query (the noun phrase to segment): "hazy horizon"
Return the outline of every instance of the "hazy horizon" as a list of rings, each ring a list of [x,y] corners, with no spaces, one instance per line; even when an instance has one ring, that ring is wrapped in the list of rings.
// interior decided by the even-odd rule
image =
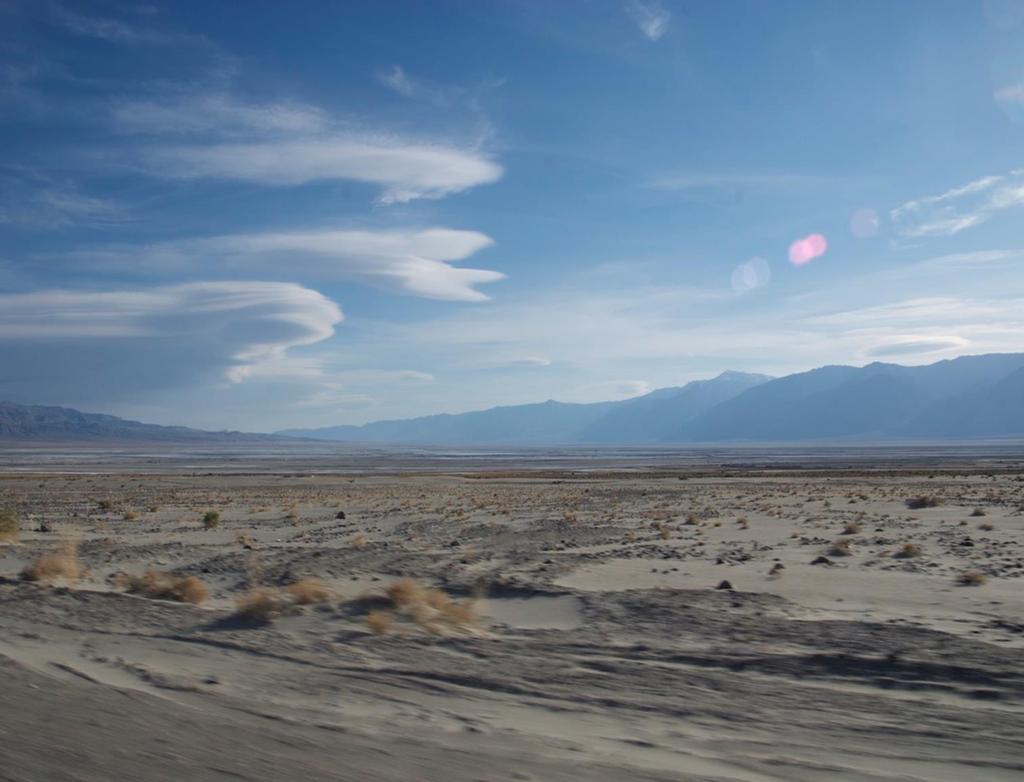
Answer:
[[[623,399],[730,370],[779,376],[832,364],[930,364],[947,357],[1024,351],[1024,48],[1024,6],[1004,0],[841,4],[610,0],[574,3],[310,3],[236,8],[208,3],[15,2],[0,5],[0,109],[4,116],[0,157],[0,398],[26,404],[60,405],[155,423],[259,431],[359,423],[544,401],[590,402]]]

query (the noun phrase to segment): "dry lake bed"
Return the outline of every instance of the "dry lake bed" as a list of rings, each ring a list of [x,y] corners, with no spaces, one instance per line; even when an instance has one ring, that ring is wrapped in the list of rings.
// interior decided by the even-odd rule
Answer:
[[[15,512],[18,530],[0,545],[0,780],[541,780],[1015,781],[1024,778],[1024,468],[1010,459],[798,465],[673,463],[668,457],[655,466],[501,464],[463,469],[450,460],[416,471],[414,458],[396,469],[298,468],[286,459],[248,471],[236,461],[207,470],[171,461],[151,470],[124,461],[88,472],[88,461],[9,464],[0,477],[0,507]]]

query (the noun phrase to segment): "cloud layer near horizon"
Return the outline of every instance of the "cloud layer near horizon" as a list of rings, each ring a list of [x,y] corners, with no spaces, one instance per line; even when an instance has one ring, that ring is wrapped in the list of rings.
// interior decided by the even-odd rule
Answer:
[[[238,382],[261,364],[281,359],[289,349],[310,345],[330,337],[343,316],[337,305],[317,292],[293,283],[247,281],[239,282],[201,282],[127,290],[95,291],[44,290],[28,293],[0,295],[0,359],[6,369],[0,382],[0,395],[59,403],[72,393],[75,399],[122,400],[152,391],[204,381]]]

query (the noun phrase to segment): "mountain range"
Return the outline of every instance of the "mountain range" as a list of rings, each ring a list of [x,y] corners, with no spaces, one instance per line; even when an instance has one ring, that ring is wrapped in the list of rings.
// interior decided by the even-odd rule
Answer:
[[[142,423],[104,414],[85,413],[66,407],[25,405],[0,401],[0,440],[33,441],[130,441],[197,443],[219,443],[256,442],[282,439],[272,435],[250,434],[234,431],[213,432],[180,426],[165,426]]]
[[[272,435],[229,431],[213,432],[178,426],[161,426],[65,408],[0,402],[0,441],[133,441],[207,443],[265,442],[297,438],[375,444],[544,446],[715,443],[958,440],[1024,437],[1024,353],[969,356],[913,367],[877,362],[862,367],[828,366],[779,378],[729,371],[714,378],[662,389],[627,400],[579,404],[552,401],[349,426],[283,430]]]
[[[468,413],[376,422],[364,425],[285,430],[282,435],[349,442],[451,445],[531,445],[780,442],[898,440],[952,440],[1024,436],[1024,354],[993,354],[963,357],[915,367],[877,362],[862,367],[828,366],[779,378],[729,371],[715,378],[664,389],[623,401],[576,404],[556,402],[500,407]]]

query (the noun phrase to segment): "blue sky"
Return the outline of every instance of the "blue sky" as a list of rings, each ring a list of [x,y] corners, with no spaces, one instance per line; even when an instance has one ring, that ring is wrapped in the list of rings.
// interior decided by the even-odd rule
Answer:
[[[831,363],[926,363],[963,354],[1024,350],[1024,3],[1017,0],[824,3],[781,0],[534,2],[61,2],[13,2],[0,6],[0,397],[27,403],[61,404],[159,422],[256,430],[359,422],[549,399],[584,402],[625,397],[734,369],[781,374]]]

